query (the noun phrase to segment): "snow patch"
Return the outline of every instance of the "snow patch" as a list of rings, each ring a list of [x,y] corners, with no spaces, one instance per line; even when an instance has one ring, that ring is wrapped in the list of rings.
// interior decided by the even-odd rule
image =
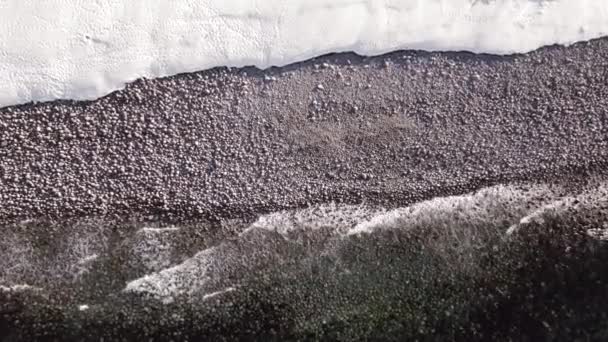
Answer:
[[[545,45],[568,44],[608,35],[608,2],[595,0],[448,0],[211,0],[207,1],[163,0],[72,1],[60,0],[6,0],[0,2],[0,107],[34,101],[46,101],[58,99],[94,99],[124,87],[125,83],[144,77],[153,78],[221,66],[278,66],[333,52],[352,51],[365,55],[376,55],[399,49],[454,50],[501,54],[528,52]]]

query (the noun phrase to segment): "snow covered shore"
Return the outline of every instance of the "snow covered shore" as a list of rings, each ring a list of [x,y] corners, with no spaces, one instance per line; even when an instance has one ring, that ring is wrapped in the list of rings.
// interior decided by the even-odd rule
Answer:
[[[608,2],[589,0],[574,1],[566,0],[325,0],[216,0],[195,2],[183,0],[155,0],[79,1],[49,0],[44,2],[29,0],[8,0],[0,2],[0,107],[34,101],[46,101],[58,99],[94,99],[121,88],[128,82],[144,77],[153,78],[221,66],[242,66],[253,65],[261,68],[284,65],[332,52],[353,51],[363,55],[374,55],[400,49],[440,50],[444,51],[463,50],[482,53],[506,54],[526,52],[550,44],[568,44],[600,37],[608,34]]]

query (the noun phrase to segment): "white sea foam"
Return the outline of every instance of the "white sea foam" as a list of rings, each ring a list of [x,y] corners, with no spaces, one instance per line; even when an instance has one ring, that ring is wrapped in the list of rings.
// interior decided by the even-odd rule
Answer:
[[[377,216],[386,211],[383,209],[374,209],[359,205],[342,205],[334,203],[326,203],[328,204],[316,205],[308,208],[297,210],[289,210],[281,211],[261,216],[249,227],[240,234],[245,235],[253,230],[262,229],[271,231],[275,231],[283,235],[288,235],[291,231],[307,229],[316,230],[326,227],[330,227],[338,233],[344,233],[356,226],[358,223]]]
[[[574,202],[577,199],[573,197],[567,197],[547,204],[533,211],[529,214],[521,218],[518,224],[515,224],[508,228],[506,232],[507,235],[511,235],[517,232],[522,226],[535,222],[540,224],[544,224],[544,218],[547,214],[552,213],[558,213],[562,212],[567,209],[572,207]]]
[[[608,241],[608,223],[607,223],[601,228],[597,228],[589,229],[587,232],[588,235],[599,240],[604,241]]]
[[[445,230],[445,239],[452,239],[457,243],[467,243],[471,230],[480,232],[496,230],[499,234],[511,235],[533,222],[541,223],[545,215],[558,215],[569,210],[576,212],[588,212],[592,210],[598,222],[605,222],[608,218],[605,208],[608,197],[608,185],[602,182],[582,192],[571,192],[560,186],[540,184],[500,185],[484,188],[468,194],[435,198],[392,210],[371,207],[330,203],[304,209],[286,210],[261,216],[235,239],[204,250],[178,265],[154,272],[128,283],[124,291],[150,294],[168,304],[180,296],[207,299],[235,289],[234,279],[243,279],[245,275],[265,267],[275,267],[292,262],[306,263],[306,252],[310,256],[326,255],[339,264],[342,247],[371,234],[387,230],[405,230],[415,228]],[[322,234],[326,241],[304,252],[310,244],[301,239],[303,233]],[[588,234],[601,240],[608,240],[608,224],[601,223],[596,228],[588,230]],[[330,228],[334,233],[329,235],[322,232],[322,228]]]
[[[228,287],[226,289],[210,293],[203,296],[203,300],[210,299],[216,297],[225,293],[231,292],[235,290],[235,288],[233,287]]]
[[[608,213],[605,208],[608,203],[608,183],[604,182],[600,182],[596,187],[582,192],[574,196],[566,196],[547,203],[521,218],[517,224],[513,224],[506,232],[509,236],[517,233],[522,229],[531,224],[544,224],[547,217],[554,217],[562,215],[571,216],[570,212],[574,210],[592,212],[596,220],[600,221],[604,220],[608,220]],[[593,228],[588,230],[587,234],[601,240],[608,240],[608,223],[604,223],[602,227]]]
[[[128,261],[133,265],[137,265],[142,267],[147,271],[158,271],[166,268],[171,265],[171,257],[174,252],[174,235],[181,229],[178,227],[165,227],[159,228],[145,227],[137,231],[131,242],[131,253]]]
[[[210,0],[206,1],[160,0],[69,1],[65,0],[0,0],[0,106],[58,99],[93,99],[123,87],[125,83],[143,77],[157,77],[221,66],[239,66],[254,65],[262,68],[290,63],[331,52],[352,51],[366,55],[375,55],[398,49],[457,50],[502,54],[525,52],[550,44],[567,44],[608,35],[608,2],[596,0],[288,0]]]
[[[130,292],[142,292],[147,293],[157,298],[166,304],[173,302],[177,296],[188,294],[196,290],[203,288],[204,284],[208,281],[209,275],[217,248],[213,247],[202,251],[180,264],[146,276],[133,280],[126,285],[125,291]]]
[[[557,197],[549,187],[542,185],[530,186],[525,190],[519,187],[500,185],[486,188],[473,193],[463,195],[444,197],[439,197],[418,203],[408,207],[400,208],[375,216],[369,220],[359,222],[354,228],[349,231],[348,235],[371,233],[378,229],[401,229],[405,227],[424,226],[440,227],[446,229],[457,229],[463,226],[492,226],[496,222],[512,222],[528,212],[532,208],[543,206],[545,202]],[[540,197],[544,200],[534,200]]]
[[[147,234],[166,233],[176,232],[180,230],[180,228],[171,226],[172,227],[153,228],[155,227],[145,227],[140,230],[140,232]]]
[[[33,291],[37,291],[41,289],[42,288],[32,286],[28,284],[16,284],[18,285],[6,286],[0,285],[0,291],[5,292],[19,292],[31,290]]]

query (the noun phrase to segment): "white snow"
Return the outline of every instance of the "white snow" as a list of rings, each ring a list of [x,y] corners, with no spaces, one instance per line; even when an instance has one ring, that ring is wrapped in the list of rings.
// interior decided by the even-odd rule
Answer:
[[[262,68],[287,64],[331,52],[352,51],[366,55],[375,55],[398,49],[457,50],[502,54],[525,52],[550,44],[569,44],[606,35],[608,31],[608,1],[600,0],[218,0],[197,1],[177,0],[1,0],[0,5],[0,107],[27,102],[60,99],[94,99],[123,87],[125,83],[143,77],[151,78],[221,66],[239,66],[254,65]]]

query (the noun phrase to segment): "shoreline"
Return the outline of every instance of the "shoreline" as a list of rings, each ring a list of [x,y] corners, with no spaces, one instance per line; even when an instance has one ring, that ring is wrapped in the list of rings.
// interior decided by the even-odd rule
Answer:
[[[608,166],[608,38],[566,47],[549,47],[529,54],[505,57],[458,53],[396,52],[376,58],[337,53],[283,68],[266,70],[221,68],[153,80],[137,80],[125,89],[91,102],[62,101],[0,108],[0,261],[0,330],[15,340],[93,340],[123,337],[169,339],[174,338],[331,339],[339,334],[348,340],[377,338],[409,340],[440,336],[448,340],[518,340],[546,336],[581,337],[592,329],[604,333],[606,280],[605,206]]]
[[[608,160],[608,141],[602,131],[607,125],[606,76],[595,71],[607,69],[608,39],[600,39],[567,47],[547,47],[528,54],[503,57],[457,53],[402,51],[376,57],[360,57],[351,53],[330,55],[285,67],[266,70],[222,68],[152,80],[137,80],[125,89],[91,102],[61,101],[1,108],[0,163],[0,222],[39,217],[59,218],[101,213],[147,215],[156,210],[177,216],[212,217],[214,212],[227,211],[220,217],[235,217],[229,212],[241,208],[241,215],[331,201],[350,203],[370,202],[382,204],[383,194],[395,197],[388,201],[403,205],[428,198],[424,193],[440,196],[462,193],[505,181],[549,177],[603,170]]]

